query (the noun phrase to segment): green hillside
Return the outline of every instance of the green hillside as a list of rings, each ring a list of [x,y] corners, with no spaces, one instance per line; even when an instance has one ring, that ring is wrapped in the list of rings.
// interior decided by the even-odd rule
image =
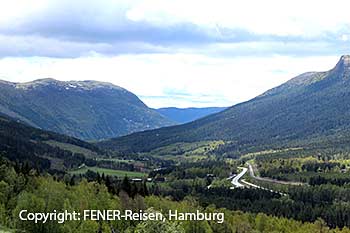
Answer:
[[[68,136],[62,135],[52,132],[40,130],[15,121],[6,117],[0,116],[0,155],[4,156],[13,161],[21,165],[28,164],[29,167],[35,167],[41,170],[56,170],[61,171],[71,167],[76,167],[83,163],[88,163],[90,154],[99,155],[103,154],[99,149],[92,145],[83,141]],[[65,147],[60,146],[65,144]]]
[[[9,116],[20,120],[36,127],[87,140],[94,140],[114,137],[127,134],[132,132],[156,128],[169,125],[174,123],[169,120],[155,111],[149,108],[136,96],[130,92],[120,87],[108,83],[93,81],[75,81],[63,82],[52,79],[42,79],[27,83],[14,83],[3,81],[0,82],[0,112]]]
[[[99,143],[103,147],[117,150],[134,152],[147,151],[163,146],[179,142],[190,142],[206,140],[227,140],[231,151],[257,146],[264,147],[264,145],[303,144],[319,140],[342,140],[350,135],[350,55],[341,56],[340,62],[331,70],[326,72],[309,72],[296,77],[286,83],[267,92],[251,100],[234,106],[224,111],[184,125],[169,127],[137,133]]]

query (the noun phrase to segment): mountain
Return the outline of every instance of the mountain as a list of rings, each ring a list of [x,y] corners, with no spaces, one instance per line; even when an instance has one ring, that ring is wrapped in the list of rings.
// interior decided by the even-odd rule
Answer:
[[[76,167],[84,163],[94,162],[93,158],[103,155],[103,152],[98,148],[93,145],[75,138],[70,137],[52,132],[41,130],[27,125],[17,120],[16,121],[0,114],[0,157],[3,156],[22,165],[27,163],[31,167],[36,167],[42,170],[51,171],[49,170],[62,171],[72,167]]]
[[[223,107],[216,107],[196,108],[184,108],[166,107],[168,108],[163,108],[155,109],[156,111],[171,120],[180,124],[186,123],[199,119],[208,115],[222,111],[227,108]]]
[[[102,142],[98,145],[108,148],[124,151],[149,151],[155,148],[179,142],[191,142],[205,140],[223,140],[230,141],[233,149],[262,145],[290,143],[303,144],[319,140],[347,139],[350,135],[350,56],[346,55],[341,57],[336,66],[331,70],[324,72],[309,72],[298,76],[285,83],[262,94],[249,101],[235,105],[223,111],[186,124],[137,133],[122,137]]]
[[[172,122],[153,110],[149,108],[134,94],[122,88],[109,83],[93,81],[74,81],[64,82],[51,79],[41,79],[25,83],[16,83],[0,81],[0,112],[9,116],[20,120],[32,126],[72,136],[86,140],[95,140],[114,137],[138,131],[156,128],[173,124]]]

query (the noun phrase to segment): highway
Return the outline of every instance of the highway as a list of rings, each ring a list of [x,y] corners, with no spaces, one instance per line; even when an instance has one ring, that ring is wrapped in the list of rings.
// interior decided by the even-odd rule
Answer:
[[[235,186],[234,187],[240,188],[238,187],[243,187],[245,186],[238,181],[245,175],[245,174],[248,170],[249,169],[242,167],[238,167],[242,169],[242,170],[237,176],[233,177],[231,184]]]
[[[265,177],[261,177],[254,174],[254,166],[249,163],[247,163],[249,168],[249,173],[251,177],[257,180],[262,181],[273,183],[281,184],[286,185],[297,185],[295,186],[301,185],[305,185],[305,183],[290,181],[285,181],[277,180]]]
[[[271,192],[280,194],[281,195],[286,196],[287,194],[269,189],[253,184],[244,180],[240,180],[245,174],[248,170],[248,168],[242,167],[238,167],[243,170],[236,176],[231,176],[227,179],[232,179],[231,184],[232,182],[233,187],[230,188],[242,188],[246,187],[259,189],[266,190]],[[249,168],[250,176],[254,178],[256,178],[254,175],[254,173],[251,165],[249,164],[248,163]]]

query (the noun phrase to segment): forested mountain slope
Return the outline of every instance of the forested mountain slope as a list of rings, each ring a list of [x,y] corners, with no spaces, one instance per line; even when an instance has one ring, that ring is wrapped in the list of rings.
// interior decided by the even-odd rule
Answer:
[[[20,120],[36,127],[68,135],[87,140],[92,140],[108,138],[119,136],[138,131],[156,128],[173,124],[174,123],[148,107],[134,94],[122,88],[109,83],[93,81],[74,81],[64,82],[51,79],[42,79],[26,83],[13,83],[4,81],[0,81],[0,112],[9,116]]]
[[[41,170],[64,170],[68,168],[81,165],[83,163],[87,162],[89,155],[94,155],[96,156],[103,153],[98,148],[86,142],[70,137],[52,132],[41,130],[21,123],[0,115],[0,156],[4,156],[11,160],[20,164],[27,164],[31,167],[35,167]],[[71,151],[69,148],[75,149]]]
[[[162,146],[178,142],[189,142],[205,140],[215,140],[219,139],[230,141],[238,146],[251,146],[296,141],[307,141],[320,138],[327,139],[347,137],[350,133],[350,55],[344,55],[339,61],[335,67],[329,71],[323,72],[311,72],[300,75],[294,78],[278,87],[274,88],[251,100],[231,107],[224,111],[187,124],[142,132],[102,142],[98,145],[108,148],[125,151],[147,151]]]

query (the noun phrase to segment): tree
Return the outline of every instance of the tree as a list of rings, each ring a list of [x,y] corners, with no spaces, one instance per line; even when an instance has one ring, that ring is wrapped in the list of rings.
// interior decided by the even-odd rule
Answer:
[[[172,222],[167,220],[165,221],[146,221],[139,223],[136,227],[134,232],[137,233],[185,233],[185,232],[184,228],[180,225],[182,224],[177,222]],[[153,209],[148,209],[147,212],[152,213],[157,212]]]
[[[323,219],[319,218],[315,221],[315,225],[318,233],[327,233],[329,232],[329,228]]]

